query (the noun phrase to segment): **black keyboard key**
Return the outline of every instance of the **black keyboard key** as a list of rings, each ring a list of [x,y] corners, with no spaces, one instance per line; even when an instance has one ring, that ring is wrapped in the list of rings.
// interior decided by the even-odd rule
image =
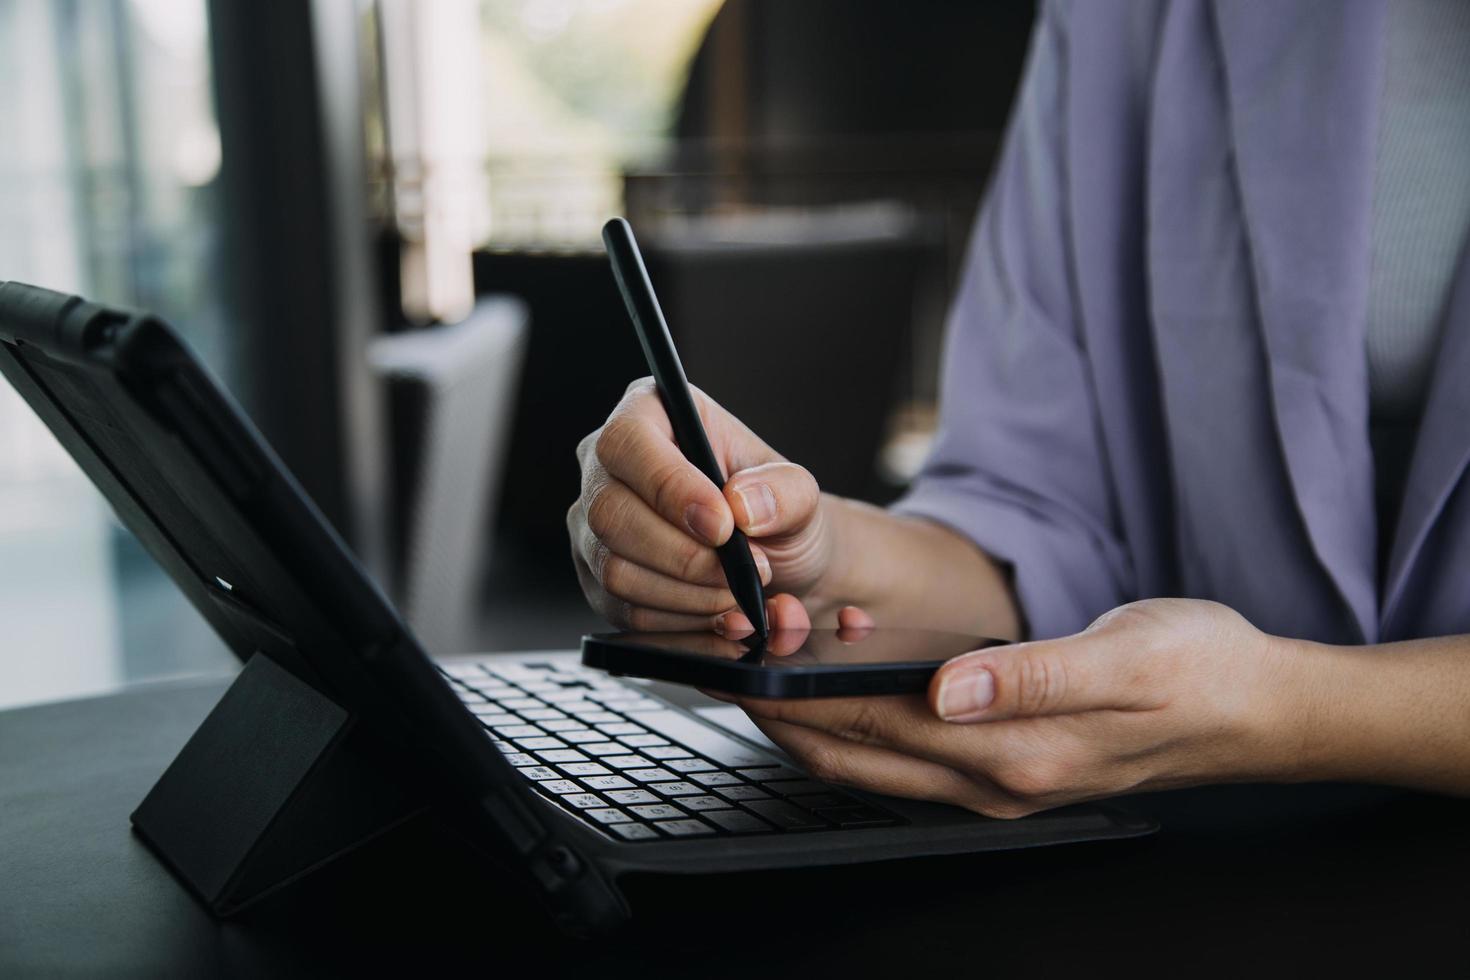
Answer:
[[[684,811],[673,805],[664,803],[630,806],[628,811],[636,816],[646,820],[657,820],[678,819],[686,816]]]
[[[637,841],[657,839],[659,835],[653,828],[637,823],[622,823],[613,825],[608,828],[623,839],[631,841]]]
[[[609,800],[620,805],[645,804],[659,803],[659,798],[647,790],[639,789],[610,790],[605,794]]]
[[[828,825],[823,819],[781,800],[749,801],[746,805],[751,811],[771,822],[781,829],[791,831],[822,829]]]
[[[561,800],[578,809],[589,809],[605,806],[605,802],[595,794],[589,793],[574,793],[561,796]]]
[[[527,767],[519,767],[517,771],[527,778],[540,782],[560,778],[559,774],[550,768],[542,766],[529,766]]]
[[[746,785],[730,785],[732,786],[717,787],[714,791],[726,800],[741,801],[771,799],[770,795],[757,787]]]
[[[676,779],[674,774],[665,769],[659,768],[644,768],[624,771],[627,777],[641,783],[649,783]]]
[[[769,823],[749,813],[731,809],[702,812],[701,816],[717,825],[728,832],[738,834],[766,832],[773,829]]]
[[[863,805],[818,810],[820,815],[841,827],[848,828],[889,826],[898,823],[898,819],[875,808]]]
[[[706,759],[692,758],[680,758],[667,760],[666,767],[674,771],[682,773],[693,773],[713,770],[717,767]]]
[[[782,766],[770,766],[768,767],[737,769],[736,774],[752,782],[771,782],[783,780],[791,780],[805,778],[795,770]]]
[[[713,829],[701,821],[694,819],[684,819],[656,822],[655,826],[671,836],[682,837],[708,835],[714,833]]]
[[[704,789],[686,781],[674,781],[672,782],[656,782],[648,784],[648,788],[661,795],[671,797],[678,797],[700,795],[705,793]]]
[[[832,793],[817,794],[788,797],[789,801],[810,810],[822,810],[850,806],[857,806],[861,805],[859,801],[852,798]]]
[[[806,779],[765,783],[761,784],[768,790],[774,794],[785,797],[809,795],[831,792],[832,787]]]
[[[699,772],[691,774],[689,778],[693,781],[708,787],[736,785],[741,781],[731,773],[715,771],[717,772]]]
[[[586,786],[599,791],[628,789],[635,785],[622,776],[614,774],[608,775],[594,775],[583,778],[581,782]]]
[[[715,796],[704,795],[698,796],[688,796],[679,798],[680,805],[690,810],[701,811],[706,810],[727,809],[730,804],[725,800]]]

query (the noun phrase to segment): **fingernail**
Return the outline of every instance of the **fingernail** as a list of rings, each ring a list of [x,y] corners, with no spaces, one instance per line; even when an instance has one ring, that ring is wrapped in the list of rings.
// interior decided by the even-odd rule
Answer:
[[[953,671],[942,680],[938,696],[939,715],[946,722],[966,723],[979,720],[994,698],[994,677],[986,668],[964,671]]]
[[[764,526],[774,521],[777,515],[777,506],[773,491],[767,484],[759,483],[734,490],[741,501],[747,516],[746,531],[758,531]]]
[[[704,542],[713,545],[719,543],[723,525],[721,515],[714,510],[698,503],[689,505],[685,512],[685,522],[691,533]]]
[[[769,559],[760,549],[752,549],[754,559],[757,565],[761,580],[763,585],[769,585],[772,577],[772,571]]]

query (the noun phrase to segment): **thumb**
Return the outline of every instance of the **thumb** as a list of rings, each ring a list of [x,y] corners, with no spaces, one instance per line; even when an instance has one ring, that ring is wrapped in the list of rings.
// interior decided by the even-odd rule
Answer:
[[[1120,638],[1106,633],[1085,632],[1065,638],[989,648],[962,655],[942,666],[930,683],[929,698],[933,710],[941,719],[958,724],[1139,707],[1141,702],[1132,685],[1119,678],[1120,657],[1107,656]]]
[[[812,474],[799,465],[784,461],[776,461],[741,470],[733,474],[726,483],[724,494],[733,514],[736,526],[752,537],[767,538],[798,534],[810,523],[819,505],[820,491]]]

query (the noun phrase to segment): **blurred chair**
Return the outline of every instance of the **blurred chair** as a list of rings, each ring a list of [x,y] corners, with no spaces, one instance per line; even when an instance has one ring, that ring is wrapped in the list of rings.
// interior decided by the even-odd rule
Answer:
[[[691,383],[703,388],[784,456],[809,468],[826,491],[882,503],[895,494],[879,474],[879,450],[911,365],[910,343],[923,273],[942,253],[942,241],[911,208],[893,201],[814,208],[760,208],[729,215],[708,215],[660,222],[645,237],[649,265]]]
[[[370,363],[388,385],[392,448],[392,581],[397,600],[426,649],[439,655],[473,648],[478,625],[478,586],[490,540],[489,518],[502,480],[509,428],[527,343],[528,313],[525,304],[511,297],[482,297],[469,316],[459,322],[384,336],[374,341],[369,352]]]

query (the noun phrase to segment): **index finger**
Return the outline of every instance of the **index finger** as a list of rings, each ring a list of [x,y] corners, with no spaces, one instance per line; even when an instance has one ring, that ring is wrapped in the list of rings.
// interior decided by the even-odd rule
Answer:
[[[671,524],[688,532],[697,540],[713,547],[728,539],[734,527],[734,518],[720,489],[685,457],[673,439],[668,420],[656,399],[641,398],[627,402],[604,426],[593,447],[598,460],[610,475],[623,483]]]

